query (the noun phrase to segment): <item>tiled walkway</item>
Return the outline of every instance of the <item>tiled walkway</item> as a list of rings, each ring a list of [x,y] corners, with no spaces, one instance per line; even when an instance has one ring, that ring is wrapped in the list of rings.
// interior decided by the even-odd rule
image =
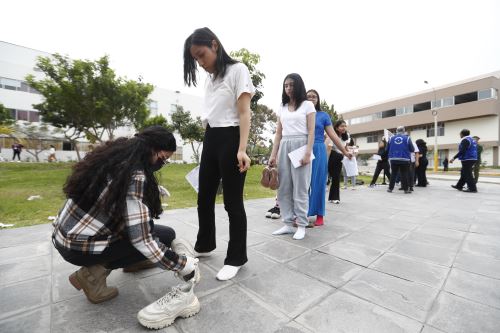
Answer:
[[[215,279],[216,272],[222,266],[228,238],[228,221],[222,205],[216,208],[218,245],[215,255],[201,261],[202,281],[196,290],[202,306],[200,313],[191,318],[178,320],[163,332],[194,332],[211,333],[249,332],[254,333],[277,332],[425,332],[500,332],[500,186],[493,184],[480,184],[478,194],[461,193],[450,188],[450,182],[431,179],[431,186],[406,195],[396,190],[390,195],[383,186],[375,188],[359,187],[356,191],[341,190],[341,205],[327,204],[326,226],[309,229],[303,241],[293,241],[291,235],[274,237],[270,233],[280,227],[280,222],[264,218],[264,212],[272,206],[273,199],[247,200],[249,261],[233,281],[220,282]],[[116,271],[110,275],[109,284],[119,286],[120,296],[99,306],[89,303],[83,294],[72,287],[66,280],[75,267],[63,261],[50,242],[51,225],[31,227],[0,231],[0,332],[146,332],[138,323],[135,315],[143,307],[163,295],[170,286],[178,283],[171,273],[155,269],[133,274]],[[174,227],[179,236],[194,242],[197,230],[196,208],[165,212],[160,222]]]

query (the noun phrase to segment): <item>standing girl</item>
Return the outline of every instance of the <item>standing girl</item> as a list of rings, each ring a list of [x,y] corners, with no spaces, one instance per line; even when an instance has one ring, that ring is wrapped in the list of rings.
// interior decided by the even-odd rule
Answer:
[[[280,182],[278,190],[278,199],[281,209],[281,213],[285,226],[274,232],[273,235],[277,235],[295,233],[293,238],[299,240],[305,237],[305,229],[308,223],[307,216],[309,201],[308,193],[311,179],[311,156],[314,139],[315,117],[316,112],[313,103],[307,100],[304,83],[300,75],[293,73],[286,76],[283,84],[282,101],[277,113],[278,117],[276,134],[269,162],[270,166],[278,165],[278,171]],[[301,166],[295,168],[287,154],[305,145],[305,154],[300,161]],[[296,233],[293,227],[294,217],[298,226]]]
[[[307,99],[312,102],[316,110],[315,123],[315,129],[313,151],[315,158],[312,162],[312,172],[309,196],[309,205],[308,216],[316,216],[315,226],[320,226],[324,224],[323,218],[325,215],[325,189],[327,180],[328,172],[327,168],[328,164],[324,133],[326,133],[334,143],[342,152],[346,156],[351,157],[339,138],[333,129],[332,123],[329,115],[325,112],[321,111],[319,93],[312,89],[307,92]]]
[[[250,160],[246,153],[250,124],[250,101],[255,92],[248,69],[245,65],[233,59],[227,54],[217,36],[209,28],[201,28],[196,30],[186,39],[184,49],[184,81],[187,86],[197,85],[197,64],[210,74],[206,80],[204,106],[202,120],[206,128],[200,165],[199,178],[198,208],[199,228],[195,248],[198,256],[207,256],[216,248],[215,215],[214,211],[217,188],[222,177],[224,205],[229,217],[229,227],[230,237],[224,265],[217,275],[218,280],[227,280],[233,278],[247,259],[246,247],[247,227],[247,220],[243,202],[243,191],[246,173],[250,165]]]
[[[338,204],[340,203],[340,176],[342,169],[342,165],[343,155],[341,150],[334,145],[329,157],[328,166],[328,170],[332,178],[332,182],[330,188],[329,197],[329,201]],[[350,139],[346,129],[347,127],[345,120],[337,120],[333,128],[334,128],[335,133],[342,139],[343,143],[344,148]]]

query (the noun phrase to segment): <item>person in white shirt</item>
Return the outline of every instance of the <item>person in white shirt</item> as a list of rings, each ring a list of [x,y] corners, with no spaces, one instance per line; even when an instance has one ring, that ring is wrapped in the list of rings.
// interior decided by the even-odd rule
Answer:
[[[50,145],[49,153],[48,162],[52,162],[57,161],[56,154],[56,150],[54,145]]]
[[[205,94],[202,120],[206,130],[203,143],[203,149],[200,162],[199,179],[198,206],[199,229],[195,249],[197,257],[208,256],[216,247],[215,216],[214,212],[217,189],[222,178],[224,205],[229,217],[229,243],[224,265],[216,276],[218,280],[228,280],[234,277],[242,266],[247,262],[246,242],[247,234],[247,219],[243,201],[243,191],[246,173],[250,166],[250,160],[246,152],[250,125],[250,102],[255,90],[247,67],[227,54],[218,38],[210,29],[205,27],[196,30],[186,39],[184,47],[184,81],[187,86],[197,85],[197,66],[202,67],[209,74],[205,86]]]
[[[278,194],[278,201],[280,205],[284,226],[272,233],[273,235],[294,234],[293,238],[299,240],[305,237],[305,229],[308,224],[307,216],[309,203],[309,190],[311,178],[311,159],[315,127],[315,115],[316,111],[313,103],[307,100],[306,90],[302,78],[296,72],[286,76],[283,83],[282,102],[277,111],[278,118],[276,134],[273,144],[273,149],[269,161],[271,167],[278,166],[279,183]],[[287,154],[305,145],[305,152],[300,162],[301,166],[295,168]],[[296,216],[297,231],[292,227]]]

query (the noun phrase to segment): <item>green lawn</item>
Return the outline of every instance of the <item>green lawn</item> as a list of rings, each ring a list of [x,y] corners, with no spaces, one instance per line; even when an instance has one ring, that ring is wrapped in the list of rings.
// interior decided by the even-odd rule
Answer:
[[[0,223],[13,224],[18,227],[45,223],[49,223],[48,217],[56,215],[64,202],[64,196],[62,189],[64,183],[71,170],[71,163],[0,163]],[[195,165],[191,164],[170,164],[159,172],[159,182],[168,189],[171,195],[168,201],[168,210],[172,209],[196,206],[196,193],[187,182],[184,177]],[[260,179],[262,166],[253,166],[248,173],[245,188],[245,199],[275,197],[275,192],[260,186]],[[42,199],[27,201],[29,196],[40,195]],[[218,202],[222,202],[222,198],[218,197]]]
[[[17,227],[49,223],[48,216],[56,216],[64,201],[64,196],[62,190],[63,184],[70,173],[72,164],[68,163],[0,163],[0,223],[13,224]],[[158,176],[160,183],[168,189],[172,196],[168,200],[168,210],[196,206],[196,193],[187,182],[184,177],[196,165],[190,164],[170,164],[161,170]],[[263,166],[257,165],[251,168],[247,175],[244,193],[246,199],[274,197],[277,192],[265,188],[260,185],[260,179]],[[27,201],[29,196],[40,195],[42,199]],[[369,183],[370,178],[362,176],[360,178]],[[216,201],[222,203],[222,196]]]

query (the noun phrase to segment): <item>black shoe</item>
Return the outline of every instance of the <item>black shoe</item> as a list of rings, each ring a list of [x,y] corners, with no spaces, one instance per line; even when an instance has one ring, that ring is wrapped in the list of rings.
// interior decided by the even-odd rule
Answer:
[[[279,216],[280,212],[280,208],[278,206],[274,206],[274,207],[268,210],[265,215],[268,218],[273,218],[273,214],[276,214],[276,212]]]
[[[410,190],[412,193],[414,191],[413,187],[410,187],[409,191]]]
[[[473,193],[477,193],[479,191],[475,190],[466,189],[461,192]]]
[[[387,192],[392,193],[393,190],[392,189],[388,189]]]
[[[411,194],[412,192],[413,191],[407,190],[403,192],[406,194]]]
[[[460,188],[455,185],[451,185],[451,187],[460,191],[462,191],[462,188]]]
[[[397,190],[404,190],[402,187]]]

